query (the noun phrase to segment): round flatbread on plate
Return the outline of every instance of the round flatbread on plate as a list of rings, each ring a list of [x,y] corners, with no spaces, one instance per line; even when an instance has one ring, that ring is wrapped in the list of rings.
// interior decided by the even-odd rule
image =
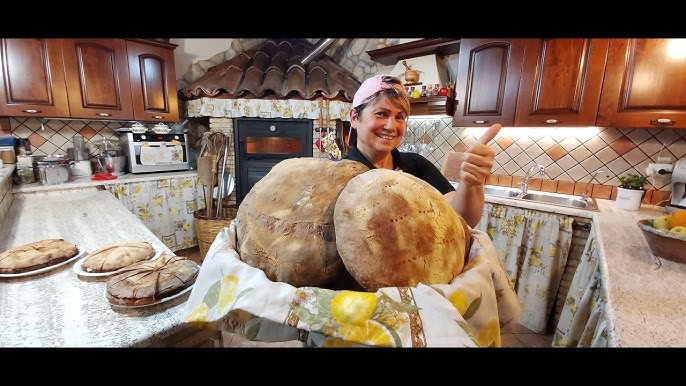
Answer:
[[[61,239],[46,239],[15,247],[0,253],[0,274],[19,274],[37,270],[59,264],[74,257],[79,254],[79,248],[74,244]]]
[[[81,264],[81,269],[87,273],[96,273],[113,272],[137,262],[151,259],[155,254],[155,250],[149,242],[145,241],[127,241],[107,245],[90,252]]]

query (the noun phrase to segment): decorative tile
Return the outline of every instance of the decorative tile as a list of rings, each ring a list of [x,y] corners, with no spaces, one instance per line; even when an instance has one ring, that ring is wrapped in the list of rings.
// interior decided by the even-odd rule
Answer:
[[[608,145],[619,155],[623,155],[636,147],[636,145],[629,139],[625,136],[621,137]]]
[[[573,137],[567,137],[559,142],[559,145],[567,152],[569,152],[581,145],[581,142],[577,139]]]
[[[558,144],[551,147],[548,151],[547,149],[546,154],[554,161],[556,161],[563,157],[563,156],[567,154],[567,152],[563,147]]]
[[[502,149],[506,149],[511,145],[515,142],[514,141],[511,137],[507,136],[504,136],[500,137],[495,139],[495,140]]]

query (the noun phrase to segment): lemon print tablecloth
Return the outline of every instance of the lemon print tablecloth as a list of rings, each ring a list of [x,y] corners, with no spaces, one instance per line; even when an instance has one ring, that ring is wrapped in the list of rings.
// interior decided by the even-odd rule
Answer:
[[[419,285],[415,287],[385,287],[374,293],[310,287],[295,287],[286,283],[270,281],[261,270],[242,262],[236,250],[236,221],[221,230],[208,250],[187,303],[186,322],[200,327],[215,328],[241,335],[248,339],[269,342],[287,341],[297,339],[310,346],[321,347],[379,346],[390,347],[500,347],[500,328],[517,320],[521,312],[521,307],[514,290],[503,269],[487,234],[477,230],[471,230],[472,243],[463,272],[447,284]]]

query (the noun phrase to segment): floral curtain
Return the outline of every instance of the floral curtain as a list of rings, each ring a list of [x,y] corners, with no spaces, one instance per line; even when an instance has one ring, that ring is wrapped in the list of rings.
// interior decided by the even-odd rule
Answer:
[[[580,262],[576,270],[566,298],[554,336],[552,346],[557,347],[608,347],[607,329],[606,302],[602,294],[602,283],[600,278],[598,250],[596,246],[596,240],[595,229],[593,224]]]
[[[508,277],[515,289],[523,310],[519,323],[537,333],[545,333],[550,315],[571,246],[573,217],[550,213],[489,203],[486,202],[481,220],[475,228],[487,233],[492,240],[498,257],[504,267]]]
[[[198,209],[204,207],[203,185],[199,184],[196,176],[191,177],[176,177],[149,181],[107,184],[106,188],[118,198],[121,203],[135,215],[168,247],[173,251],[189,248],[198,245],[195,223],[194,212]]]
[[[322,100],[278,99],[223,99],[203,97],[199,99],[191,100],[186,102],[189,117],[224,117],[228,118],[247,117],[274,118],[296,118],[317,120],[325,117],[329,120],[339,120],[348,121],[351,103],[332,100],[326,103]],[[328,107],[327,111],[322,111],[322,106]]]

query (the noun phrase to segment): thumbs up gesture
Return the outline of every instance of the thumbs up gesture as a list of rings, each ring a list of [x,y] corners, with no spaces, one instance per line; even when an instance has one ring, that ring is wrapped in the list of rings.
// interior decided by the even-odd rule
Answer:
[[[501,124],[494,124],[471,146],[466,150],[460,169],[460,182],[470,186],[484,185],[488,176],[489,176],[493,165],[495,152],[487,144],[497,135],[501,128]]]

